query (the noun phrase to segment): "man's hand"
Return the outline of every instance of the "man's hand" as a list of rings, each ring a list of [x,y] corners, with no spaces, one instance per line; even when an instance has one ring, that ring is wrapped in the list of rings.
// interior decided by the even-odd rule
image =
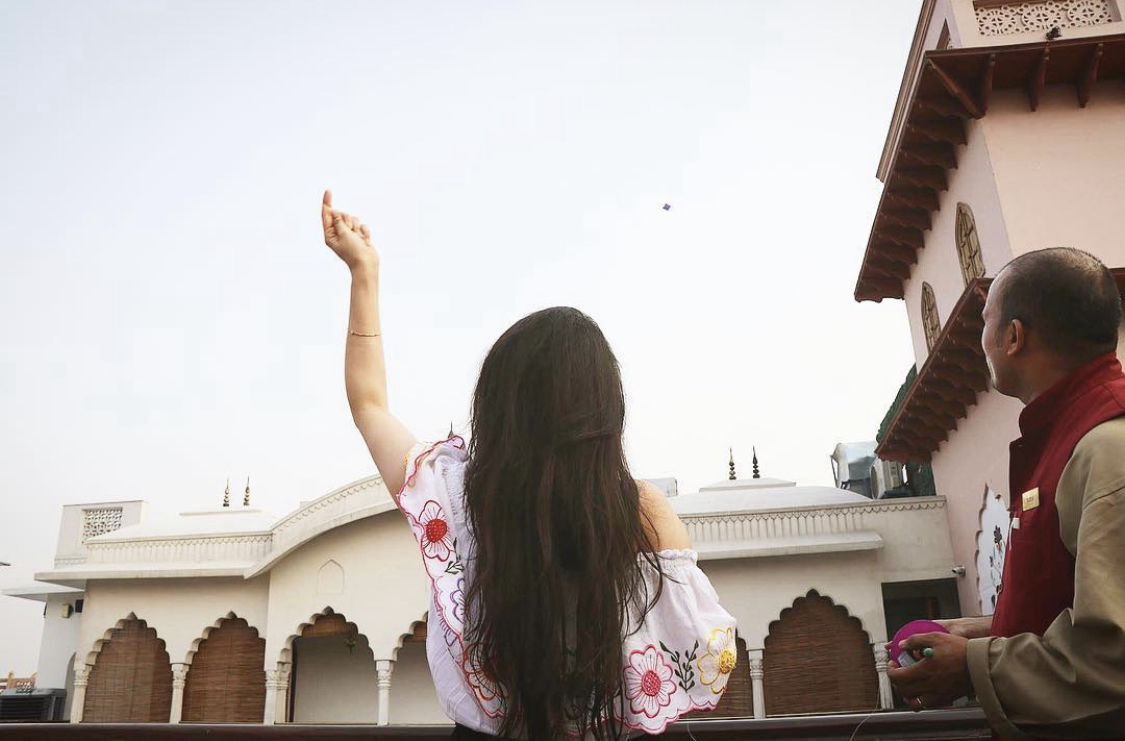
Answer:
[[[892,661],[888,665],[887,675],[897,690],[914,710],[950,705],[955,699],[971,694],[972,686],[966,658],[968,639],[957,635],[942,633],[927,633],[911,636],[900,644],[901,649],[912,653],[931,648],[933,655],[905,668]]]
[[[990,635],[992,619],[991,615],[984,617],[971,617],[941,620],[935,621],[954,635],[969,639],[986,637]]]
[[[353,271],[358,267],[364,265],[377,266],[378,258],[372,244],[368,227],[357,218],[341,211],[333,210],[331,190],[326,190],[322,202],[322,223],[326,245],[330,247],[345,263]]]

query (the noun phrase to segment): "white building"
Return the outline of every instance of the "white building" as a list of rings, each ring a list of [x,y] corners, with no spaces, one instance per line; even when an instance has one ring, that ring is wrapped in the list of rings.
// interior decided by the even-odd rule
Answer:
[[[70,721],[353,722],[402,724],[447,722],[439,708],[424,656],[428,582],[414,541],[378,477],[371,476],[306,503],[282,517],[244,506],[154,518],[140,501],[75,504],[64,507],[54,566],[36,575],[38,585],[5,593],[45,602],[45,625],[39,665],[40,686],[67,689]],[[720,711],[725,715],[755,715],[871,709],[891,706],[883,651],[888,619],[902,622],[925,607],[957,615],[944,499],[939,497],[878,501],[830,487],[801,487],[787,481],[755,478],[722,482],[672,499],[725,606],[737,617],[742,658]]]

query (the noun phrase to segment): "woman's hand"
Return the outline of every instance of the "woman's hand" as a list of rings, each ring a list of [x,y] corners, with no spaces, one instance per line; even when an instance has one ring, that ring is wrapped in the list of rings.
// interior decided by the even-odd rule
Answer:
[[[353,271],[362,267],[378,267],[378,256],[372,244],[368,227],[352,215],[332,209],[332,195],[330,190],[326,190],[323,197],[322,208],[322,220],[325,242],[345,263]]]

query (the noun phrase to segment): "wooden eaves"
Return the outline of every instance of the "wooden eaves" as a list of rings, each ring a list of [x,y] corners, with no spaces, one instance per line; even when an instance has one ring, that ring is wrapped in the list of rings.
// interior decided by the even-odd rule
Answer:
[[[929,51],[924,55],[908,107],[900,137],[889,168],[868,241],[854,295],[857,301],[904,297],[904,284],[924,243],[924,232],[931,228],[931,214],[939,208],[939,193],[948,188],[948,171],[957,167],[958,147],[966,143],[966,121],[986,116],[992,92],[1004,89],[1024,89],[1032,112],[1037,108],[1046,84],[1073,84],[1078,105],[1085,107],[1097,79],[1125,79],[1125,33],[1015,45]]]

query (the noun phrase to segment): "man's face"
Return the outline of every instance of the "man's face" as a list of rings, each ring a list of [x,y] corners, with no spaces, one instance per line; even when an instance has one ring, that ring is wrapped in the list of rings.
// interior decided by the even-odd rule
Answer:
[[[984,324],[981,341],[992,384],[1001,394],[1014,395],[1011,359],[1007,352],[1006,336],[1008,329],[1001,320],[1001,295],[1003,290],[1004,274],[1002,273],[992,282],[982,313]]]

